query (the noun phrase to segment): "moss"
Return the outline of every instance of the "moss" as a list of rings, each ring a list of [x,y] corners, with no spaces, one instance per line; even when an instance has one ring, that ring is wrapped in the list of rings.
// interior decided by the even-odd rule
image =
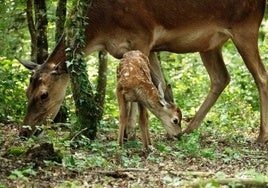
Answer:
[[[8,148],[7,153],[10,155],[15,156],[19,156],[24,153],[27,152],[28,148],[24,147],[14,146],[10,146],[12,147]]]

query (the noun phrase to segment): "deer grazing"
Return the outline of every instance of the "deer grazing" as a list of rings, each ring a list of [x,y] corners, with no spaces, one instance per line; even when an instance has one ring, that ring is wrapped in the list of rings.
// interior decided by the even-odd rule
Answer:
[[[198,128],[207,114],[231,79],[230,78],[222,56],[222,46],[227,40],[231,40],[238,50],[255,81],[259,92],[260,104],[260,130],[257,142],[264,143],[268,141],[268,74],[265,66],[261,60],[258,48],[258,34],[260,25],[265,12],[266,0],[166,0],[165,2],[158,0],[93,0],[87,15],[87,20],[88,24],[85,25],[86,37],[86,45],[84,51],[87,56],[94,51],[103,50],[107,51],[116,58],[121,58],[125,52],[132,50],[139,50],[149,57],[152,80],[157,87],[160,82],[164,92],[167,88],[163,74],[158,61],[154,52],[159,51],[166,51],[178,53],[182,53],[199,52],[202,60],[211,80],[210,89],[207,96],[194,116],[189,123],[184,133],[188,133]],[[68,79],[66,79],[66,69],[65,38],[63,37],[50,56],[41,66],[30,62],[22,61],[25,66],[34,70],[30,84],[27,90],[28,102],[27,112],[24,120],[24,124],[34,127],[39,124],[42,124],[48,116],[53,120],[64,96],[64,91],[68,84]],[[50,74],[53,72],[57,72],[57,74]]]
[[[164,97],[164,93],[160,83],[157,89],[152,81],[150,73],[149,62],[148,58],[143,54],[139,51],[129,51],[124,54],[122,59],[119,64],[117,71],[117,81],[116,94],[119,106],[120,116],[119,121],[120,125],[119,130],[119,145],[122,146],[124,133],[130,118],[130,109],[129,111],[130,102],[137,102],[139,111],[139,125],[141,129],[142,140],[144,149],[148,151],[151,144],[148,127],[148,114],[146,108],[148,108],[156,117],[160,119],[164,126],[169,136],[171,137],[179,135],[181,132],[181,128],[180,124],[182,117],[180,109],[172,102],[167,102]]]

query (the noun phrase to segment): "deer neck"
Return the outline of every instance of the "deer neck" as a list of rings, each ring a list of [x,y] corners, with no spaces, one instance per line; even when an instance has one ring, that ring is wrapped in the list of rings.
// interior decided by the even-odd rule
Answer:
[[[148,103],[147,107],[151,113],[152,112],[157,118],[161,119],[162,114],[163,110],[164,107],[157,101],[148,101]]]
[[[151,90],[149,89],[143,90],[145,91],[140,91],[140,95],[138,96],[142,96],[139,98],[139,102],[144,106],[158,118],[160,119],[161,117],[161,112],[163,111],[163,107],[160,103],[158,97],[158,93],[156,88],[154,86]]]

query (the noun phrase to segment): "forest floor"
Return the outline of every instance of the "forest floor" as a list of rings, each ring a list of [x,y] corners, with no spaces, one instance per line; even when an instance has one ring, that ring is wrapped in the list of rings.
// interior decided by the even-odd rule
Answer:
[[[66,129],[62,128],[47,130],[41,139],[36,139],[21,140],[18,135],[17,124],[0,125],[0,188],[5,187],[117,187],[131,187],[135,188],[144,187],[268,187],[268,147],[255,144],[256,134],[243,136],[243,132],[235,136],[217,134],[204,131],[201,133],[195,133],[183,136],[182,140],[166,140],[164,134],[151,133],[151,138],[155,149],[150,154],[142,152],[142,147],[139,141],[125,144],[125,148],[120,148],[116,142],[116,129],[100,128],[96,141],[90,141],[84,138],[77,142],[73,142],[75,135],[71,140],[67,135]]]

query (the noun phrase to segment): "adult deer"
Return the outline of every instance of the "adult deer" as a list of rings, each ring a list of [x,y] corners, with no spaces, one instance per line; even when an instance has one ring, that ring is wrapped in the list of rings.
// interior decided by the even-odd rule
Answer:
[[[88,25],[86,25],[86,41],[85,54],[89,54],[97,50],[105,50],[115,57],[121,58],[124,53],[133,49],[142,51],[145,55],[149,56],[153,81],[157,82],[159,79],[165,89],[165,85],[164,79],[159,64],[153,53],[155,51],[167,51],[179,53],[198,52],[200,53],[203,63],[207,70],[211,81],[210,90],[206,98],[184,132],[188,133],[199,127],[202,121],[210,109],[215,103],[221,93],[229,82],[230,78],[224,63],[221,49],[223,45],[228,39],[232,40],[238,50],[255,81],[259,92],[260,100],[260,130],[257,142],[264,143],[268,141],[268,75],[265,66],[262,62],[260,57],[257,43],[258,41],[258,32],[264,13],[266,4],[265,0],[204,0],[200,1],[196,0],[168,0],[164,2],[157,0],[94,0],[88,14]],[[31,78],[31,82],[27,90],[28,102],[27,112],[24,120],[24,124],[33,125],[41,123],[49,116],[53,118],[57,112],[63,98],[68,79],[66,79],[64,37],[45,63],[40,66],[32,63],[21,62],[27,67],[35,70]]]
[[[161,83],[159,83],[158,90],[152,81],[150,71],[148,58],[138,50],[135,51],[129,51],[124,54],[122,59],[119,64],[117,71],[117,82],[116,93],[119,106],[120,117],[119,120],[120,124],[119,131],[119,143],[122,147],[123,143],[124,131],[128,125],[131,114],[129,109],[130,105],[129,102],[137,102],[139,109],[139,125],[141,129],[142,140],[144,149],[148,151],[151,144],[148,127],[148,117],[147,108],[158,118],[160,119],[169,136],[171,137],[179,135],[181,132],[181,128],[180,124],[182,117],[180,109],[172,102],[167,102],[164,97],[164,91],[162,90]]]

